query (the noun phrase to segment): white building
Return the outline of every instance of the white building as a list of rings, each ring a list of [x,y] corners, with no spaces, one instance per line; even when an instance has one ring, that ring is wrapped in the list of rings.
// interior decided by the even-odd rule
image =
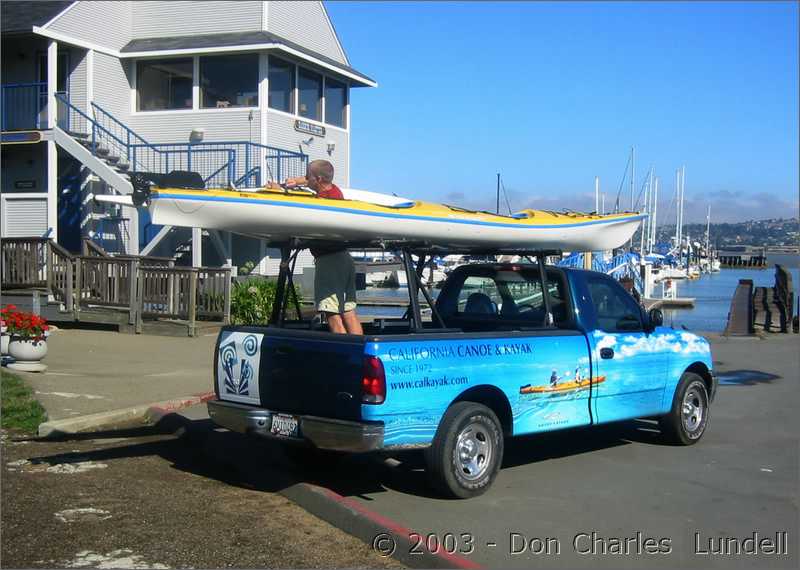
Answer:
[[[91,237],[109,251],[158,255],[184,254],[180,261],[198,266],[255,263],[257,272],[274,273],[277,263],[260,240],[197,229],[155,227],[136,209],[94,204],[92,193],[131,192],[126,172],[137,170],[163,174],[177,169],[199,172],[207,186],[261,186],[268,180],[304,173],[306,161],[324,157],[335,165],[337,185],[350,186],[350,88],[376,86],[375,81],[352,68],[322,1],[124,1],[30,2],[3,0],[2,13],[2,237],[51,236],[72,252],[80,248],[82,238]]]

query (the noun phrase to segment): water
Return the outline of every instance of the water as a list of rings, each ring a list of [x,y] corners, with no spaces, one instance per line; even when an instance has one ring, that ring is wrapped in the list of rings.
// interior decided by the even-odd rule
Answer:
[[[676,281],[678,297],[695,297],[695,308],[664,309],[664,324],[678,328],[682,326],[694,331],[722,332],[725,327],[732,297],[740,279],[752,279],[755,286],[774,287],[775,273],[774,266],[764,269],[723,269],[718,273],[706,274],[695,280]],[[787,267],[792,275],[796,298],[800,294],[799,271],[797,267]],[[655,291],[661,291],[658,285]]]

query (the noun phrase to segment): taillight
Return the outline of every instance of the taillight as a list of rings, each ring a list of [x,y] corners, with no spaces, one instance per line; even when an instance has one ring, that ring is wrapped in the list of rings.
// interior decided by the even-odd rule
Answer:
[[[380,359],[375,356],[365,356],[363,368],[362,387],[362,402],[368,404],[381,404],[385,401],[386,391],[385,374],[383,365]]]

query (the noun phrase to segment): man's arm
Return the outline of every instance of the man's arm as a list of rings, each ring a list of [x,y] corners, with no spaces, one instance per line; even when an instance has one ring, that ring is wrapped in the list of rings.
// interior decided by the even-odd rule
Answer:
[[[307,186],[307,180],[305,176],[289,178],[284,182],[286,186]]]

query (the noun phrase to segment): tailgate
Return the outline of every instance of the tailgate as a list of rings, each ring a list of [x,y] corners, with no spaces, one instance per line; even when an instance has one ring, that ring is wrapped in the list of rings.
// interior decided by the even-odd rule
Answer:
[[[361,420],[361,383],[365,342],[363,338],[312,331],[297,331],[267,327],[224,327],[218,338],[216,354],[215,379],[217,394],[223,400],[261,406],[269,410],[350,420]]]

